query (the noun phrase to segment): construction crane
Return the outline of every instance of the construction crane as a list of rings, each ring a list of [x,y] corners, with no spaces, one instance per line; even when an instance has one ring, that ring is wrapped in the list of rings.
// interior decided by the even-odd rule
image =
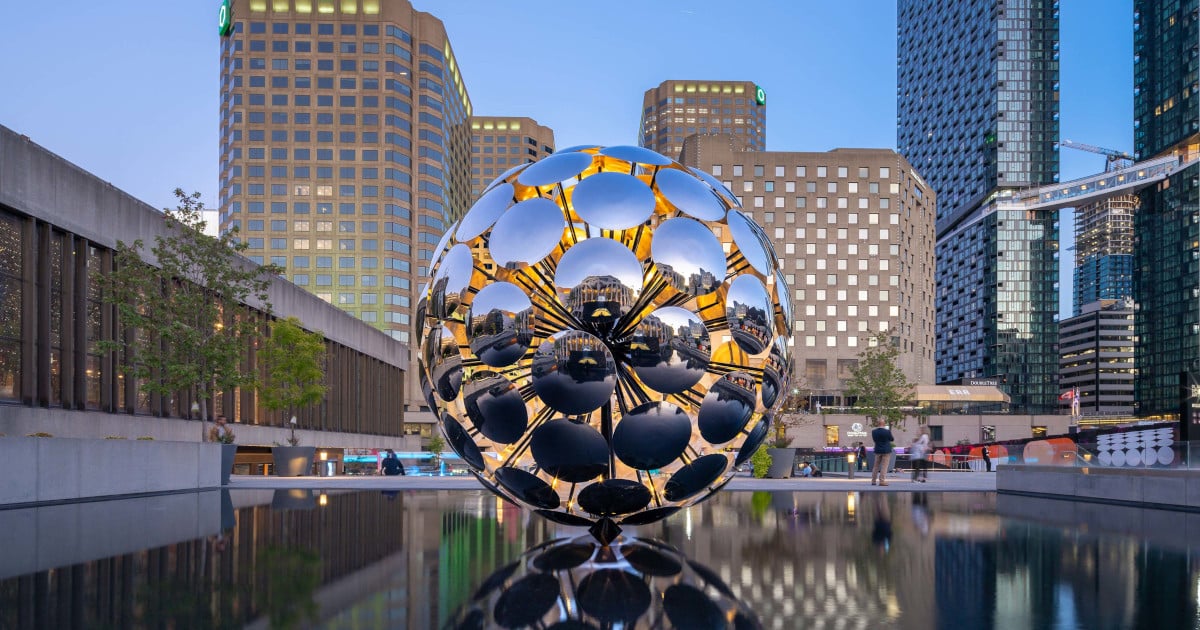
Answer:
[[[1107,157],[1105,172],[1110,172],[1133,165],[1134,157],[1129,153],[1082,143],[1074,142],[1070,140],[1064,140],[1059,144],[1061,146],[1103,155]]]

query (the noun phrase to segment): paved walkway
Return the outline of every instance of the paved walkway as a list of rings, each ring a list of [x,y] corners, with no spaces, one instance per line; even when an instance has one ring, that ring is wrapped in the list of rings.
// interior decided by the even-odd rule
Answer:
[[[758,479],[740,473],[726,488],[730,490],[754,490],[840,492],[854,491],[863,492],[993,492],[997,489],[995,473],[971,472],[934,472],[927,483],[913,483],[907,472],[890,475],[887,486],[871,486],[869,474],[856,475],[856,479],[849,479],[843,474],[831,474],[818,478]],[[230,484],[230,489],[276,489],[289,488],[363,490],[415,489],[426,490],[477,490],[483,487],[470,475],[446,477],[412,476],[387,477],[383,476],[281,477],[233,475]]]

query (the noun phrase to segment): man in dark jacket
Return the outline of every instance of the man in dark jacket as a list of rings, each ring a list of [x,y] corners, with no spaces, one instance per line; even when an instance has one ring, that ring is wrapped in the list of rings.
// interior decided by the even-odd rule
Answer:
[[[872,468],[872,485],[887,486],[886,477],[889,468],[893,450],[894,437],[884,420],[879,420],[876,428],[872,431],[871,436],[874,442],[874,464]]]

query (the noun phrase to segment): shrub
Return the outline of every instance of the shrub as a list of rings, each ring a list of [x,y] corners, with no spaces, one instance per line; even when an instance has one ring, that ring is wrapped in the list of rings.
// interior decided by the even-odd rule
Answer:
[[[765,478],[772,463],[772,459],[766,448],[761,447],[752,455],[750,460],[753,470],[753,476],[756,478]]]
[[[47,438],[54,437],[52,434],[45,432],[36,432],[34,433],[27,434],[27,437]]]

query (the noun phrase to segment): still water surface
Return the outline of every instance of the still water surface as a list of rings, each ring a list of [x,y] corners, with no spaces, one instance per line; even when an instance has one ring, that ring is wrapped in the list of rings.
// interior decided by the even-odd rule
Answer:
[[[588,608],[588,569],[575,546],[547,543],[584,532],[550,523],[479,491],[328,492],[240,490],[0,511],[0,628],[236,628],[241,627],[410,628],[468,627],[484,619],[548,611],[541,619],[575,618],[602,627],[696,627],[714,609],[746,627],[835,629],[878,628],[1199,628],[1197,600],[1200,595],[1200,515],[971,493],[883,493],[727,492],[655,525],[626,530],[627,537],[647,541],[639,551],[627,545],[622,566],[627,579],[591,589],[611,610]],[[572,570],[533,574],[555,562]],[[628,615],[611,612],[612,602],[623,601]]]

